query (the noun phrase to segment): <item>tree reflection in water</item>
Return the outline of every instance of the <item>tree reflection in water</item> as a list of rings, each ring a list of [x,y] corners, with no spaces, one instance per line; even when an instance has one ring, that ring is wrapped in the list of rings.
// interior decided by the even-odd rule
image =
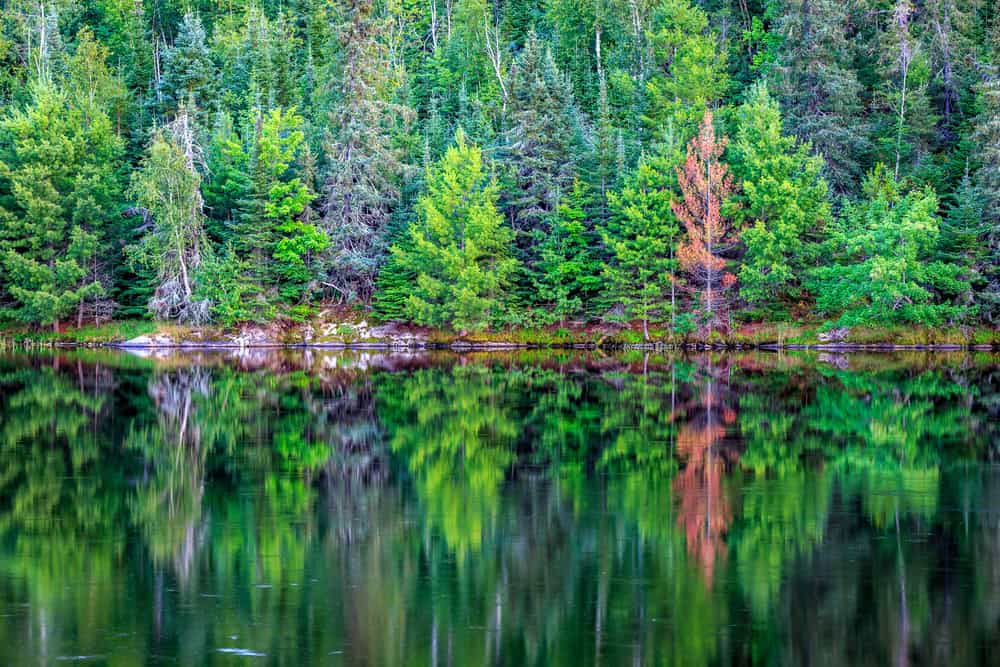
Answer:
[[[250,648],[280,663],[323,663],[333,654],[361,664],[632,664],[754,662],[881,664],[915,662],[981,663],[1000,641],[1000,473],[982,463],[995,460],[1000,399],[996,357],[963,355],[818,358],[759,354],[676,357],[555,352],[467,356],[292,353],[170,356],[156,360],[83,352],[0,360],[0,663],[46,662],[62,655],[111,655],[126,665],[156,653],[186,664],[203,664],[220,648]]]

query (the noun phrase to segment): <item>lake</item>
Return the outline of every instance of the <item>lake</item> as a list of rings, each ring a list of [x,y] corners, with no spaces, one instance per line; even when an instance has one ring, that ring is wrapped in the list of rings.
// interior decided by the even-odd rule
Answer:
[[[1000,408],[1000,355],[986,353],[864,354],[771,353],[663,355],[557,351],[502,353],[362,353],[301,351],[163,353],[146,357],[104,350],[0,357],[0,665],[484,665],[966,665],[994,663],[1000,653]]]

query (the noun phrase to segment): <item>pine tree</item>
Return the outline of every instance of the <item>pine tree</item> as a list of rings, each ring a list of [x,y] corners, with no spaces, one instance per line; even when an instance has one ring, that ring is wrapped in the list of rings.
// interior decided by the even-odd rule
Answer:
[[[843,194],[852,192],[863,171],[863,160],[868,150],[866,124],[861,112],[862,89],[851,66],[851,56],[846,34],[846,4],[840,0],[787,0],[778,31],[783,39],[783,47],[773,70],[776,90],[786,115],[785,122],[791,132],[801,140],[809,144],[826,159],[826,177],[834,193]]]
[[[588,223],[588,211],[591,207],[592,196],[587,186],[578,179],[557,208],[556,214],[552,216],[551,229],[540,246],[539,277],[536,281],[537,300],[545,309],[549,323],[560,321],[585,313],[601,285],[601,267],[595,252],[596,235]]]
[[[206,35],[201,20],[197,14],[188,11],[184,16],[173,45],[165,51],[163,58],[163,74],[157,91],[161,112],[169,118],[173,117],[185,105],[200,110],[200,113],[209,113],[215,106],[215,84],[218,76],[206,42]]]
[[[331,241],[325,284],[332,287],[344,301],[370,302],[379,268],[385,260],[388,245],[387,228],[392,211],[400,196],[400,177],[407,171],[402,152],[392,142],[392,127],[397,118],[409,119],[409,110],[392,101],[393,73],[381,38],[386,26],[374,13],[373,0],[347,0],[348,21],[341,29],[340,43],[342,50],[333,84],[335,96],[329,115],[330,132],[325,143],[326,160],[329,166],[325,180],[324,229]]]
[[[830,217],[827,186],[822,176],[823,159],[811,154],[810,147],[783,133],[780,110],[776,101],[769,94],[765,85],[761,83],[752,88],[747,100],[737,111],[737,131],[728,153],[733,173],[743,192],[733,200],[741,205],[733,212],[734,225],[738,228],[745,251],[739,273],[741,297],[757,308],[781,309],[778,300],[799,297],[803,273],[815,257],[818,234]]]
[[[455,144],[427,173],[427,193],[420,198],[418,205],[419,218],[410,225],[410,244],[394,246],[392,252],[405,270],[411,271],[418,276],[406,307],[406,315],[415,323],[433,326],[449,325],[459,330],[482,330],[496,321],[502,312],[505,292],[517,268],[517,261],[511,255],[511,233],[497,209],[497,187],[484,170],[481,150],[466,143],[464,133],[460,130],[456,133]]]
[[[97,105],[84,98],[72,102],[66,93],[46,83],[36,83],[32,91],[32,103],[23,111],[14,111],[0,122],[0,265],[3,269],[3,315],[22,321],[59,327],[59,321],[74,313],[79,324],[89,309],[95,316],[110,316],[109,304],[101,303],[109,293],[110,283],[104,260],[107,256],[109,226],[116,217],[121,195],[119,171],[123,145],[112,129],[110,120]]]
[[[270,255],[268,265],[263,274],[267,283],[277,285],[280,296],[286,301],[295,302],[300,300],[318,273],[317,259],[328,245],[328,238],[307,216],[308,207],[315,197],[307,183],[291,172],[292,165],[303,149],[305,138],[302,128],[305,122],[294,108],[287,110],[277,108],[269,113],[263,121],[259,142],[259,163],[266,174],[267,194],[262,225],[273,227],[273,232],[265,251]]]
[[[649,323],[669,318],[676,325],[678,270],[675,249],[680,227],[671,207],[671,200],[677,183],[676,168],[682,162],[681,145],[669,129],[662,142],[658,144],[653,152],[642,157],[634,172],[626,178],[620,191],[608,193],[610,217],[601,234],[611,254],[611,261],[605,270],[608,298],[614,303],[621,303],[626,318],[642,320],[644,338],[649,339]]]
[[[686,233],[677,250],[681,267],[689,276],[693,291],[700,292],[700,314],[703,324],[711,331],[721,320],[726,311],[726,293],[736,282],[736,276],[726,271],[727,262],[723,255],[731,245],[729,222],[724,215],[723,207],[735,189],[728,166],[721,159],[727,141],[725,137],[716,139],[712,113],[706,110],[697,136],[690,141],[683,168],[677,168],[678,184],[682,197],[671,202],[673,212],[684,225]]]

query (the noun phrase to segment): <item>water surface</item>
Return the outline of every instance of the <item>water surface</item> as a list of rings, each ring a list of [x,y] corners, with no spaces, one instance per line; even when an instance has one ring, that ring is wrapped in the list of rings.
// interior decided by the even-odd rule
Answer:
[[[1000,443],[1000,357],[988,354],[620,356],[572,352],[455,355],[297,352],[176,354],[144,358],[108,351],[0,358],[0,664],[191,665],[471,665],[990,664],[1000,652]]]

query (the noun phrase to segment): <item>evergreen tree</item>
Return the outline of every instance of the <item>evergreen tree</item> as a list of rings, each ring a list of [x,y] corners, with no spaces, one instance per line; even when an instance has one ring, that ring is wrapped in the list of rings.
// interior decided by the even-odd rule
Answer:
[[[291,174],[292,163],[299,155],[304,145],[303,120],[294,108],[286,111],[278,108],[269,113],[263,121],[259,144],[259,161],[262,169],[266,170],[267,198],[264,208],[264,223],[273,227],[273,236],[264,248],[270,255],[269,265],[264,274],[268,283],[276,284],[280,295],[285,301],[299,301],[317,274],[316,260],[328,245],[327,236],[308,218],[308,206],[316,196],[300,177]]]
[[[976,173],[976,184],[983,200],[983,214],[988,226],[986,237],[987,254],[984,266],[984,277],[986,284],[979,296],[983,304],[983,316],[992,323],[1000,323],[1000,77],[993,69],[979,88],[980,110],[975,120],[973,139],[977,147],[978,169]]]
[[[881,57],[883,82],[877,98],[884,111],[882,118],[883,129],[878,134],[879,155],[885,162],[893,165],[894,178],[899,179],[902,173],[908,174],[927,157],[936,122],[927,93],[930,77],[929,61],[920,42],[913,33],[913,16],[916,10],[910,0],[898,0],[888,14],[888,24],[883,41]]]
[[[0,263],[3,269],[3,314],[16,320],[59,327],[59,321],[72,314],[80,324],[85,314],[111,316],[105,298],[109,295],[110,277],[105,263],[111,246],[107,235],[121,197],[119,170],[123,146],[101,108],[86,98],[71,100],[66,93],[49,84],[38,83],[34,85],[31,104],[24,111],[13,111],[0,122]]]
[[[206,42],[206,35],[199,15],[189,11],[184,16],[173,45],[165,51],[163,58],[163,74],[156,91],[161,112],[171,118],[185,105],[190,105],[204,113],[210,112],[213,108],[216,100],[214,96],[217,73]]]
[[[847,204],[842,214],[832,227],[828,251],[836,259],[834,264],[817,268],[811,272],[812,288],[817,296],[818,311],[834,318],[843,326],[901,323],[937,325],[962,320],[970,311],[967,307],[943,303],[942,296],[957,296],[969,292],[969,283],[964,280],[960,266],[931,260],[939,239],[938,198],[930,188],[906,190],[892,178],[891,170],[879,163],[865,182],[863,201]]]
[[[551,230],[542,243],[539,252],[539,277],[536,282],[537,300],[544,308],[550,322],[562,321],[583,314],[589,307],[601,284],[601,267],[595,251],[596,234],[588,225],[588,211],[591,206],[592,196],[586,185],[578,179],[559,205],[551,223]]]
[[[348,21],[341,29],[340,43],[342,50],[333,84],[335,96],[329,115],[330,132],[325,143],[328,172],[325,179],[324,229],[331,241],[325,283],[332,287],[343,301],[369,303],[377,274],[385,258],[388,244],[387,229],[391,213],[400,196],[399,180],[407,169],[401,150],[393,144],[393,126],[397,119],[409,119],[410,111],[392,101],[394,74],[381,39],[387,25],[374,13],[373,0],[347,0]]]
[[[404,269],[418,276],[406,307],[406,315],[415,323],[433,326],[449,325],[459,330],[483,330],[498,320],[502,312],[505,292],[517,268],[517,261],[511,255],[511,233],[497,209],[497,187],[484,170],[481,149],[467,144],[463,131],[456,132],[455,144],[427,173],[427,192],[418,202],[419,217],[410,227],[410,244],[394,246],[392,252]]]
[[[705,109],[725,94],[728,83],[726,73],[725,51],[719,47],[719,38],[708,28],[708,19],[704,11],[687,0],[660,0],[653,15],[653,26],[649,36],[652,46],[656,73],[647,82],[647,111],[644,120],[654,136],[671,120],[683,137],[694,133]]]
[[[677,169],[680,198],[675,198],[671,203],[672,210],[685,227],[686,235],[679,245],[677,252],[681,268],[689,275],[692,291],[699,292],[701,322],[711,331],[717,324],[721,324],[727,306],[725,293],[736,283],[736,276],[727,271],[727,262],[723,255],[729,249],[732,240],[728,221],[723,208],[735,188],[728,166],[721,158],[727,141],[726,137],[716,138],[712,113],[706,109],[698,134],[689,144],[685,164]]]
[[[757,308],[781,309],[776,300],[799,297],[803,273],[815,257],[818,234],[830,216],[826,184],[822,176],[823,159],[812,155],[809,146],[782,132],[781,114],[776,101],[771,98],[765,85],[759,83],[751,91],[747,101],[737,110],[737,133],[729,148],[731,168],[743,192],[733,200],[740,205],[733,213],[734,224],[738,228],[745,251],[739,273],[741,297]]]
[[[961,279],[968,282],[972,289],[966,293],[958,295],[960,303],[971,305],[978,302],[976,293],[984,287],[983,272],[988,272],[989,248],[987,243],[989,226],[983,215],[984,205],[982,194],[967,173],[954,195],[946,217],[941,221],[937,252],[935,258],[961,269]]]
[[[612,302],[623,304],[625,318],[642,320],[644,336],[648,341],[649,322],[669,319],[676,324],[677,263],[674,249],[681,229],[671,207],[671,200],[677,183],[676,168],[683,160],[679,142],[669,130],[654,152],[642,157],[634,172],[627,177],[620,191],[609,193],[610,218],[602,232],[603,239],[611,254],[611,261],[605,270],[608,297]]]
[[[810,143],[826,160],[826,178],[836,194],[852,193],[861,174],[868,149],[866,124],[862,114],[862,89],[851,66],[851,55],[846,35],[846,4],[840,0],[787,0],[778,30],[784,43],[774,69],[775,87],[786,115],[785,121],[790,131],[802,141]]]
[[[570,83],[558,70],[548,49],[536,33],[531,33],[510,77],[510,92],[507,131],[505,137],[505,156],[511,179],[504,187],[504,203],[514,229],[521,260],[530,274],[536,270],[538,244],[546,233],[549,216],[556,210],[560,195],[571,188],[575,176],[579,152],[574,142],[578,136],[574,121],[576,111]]]

